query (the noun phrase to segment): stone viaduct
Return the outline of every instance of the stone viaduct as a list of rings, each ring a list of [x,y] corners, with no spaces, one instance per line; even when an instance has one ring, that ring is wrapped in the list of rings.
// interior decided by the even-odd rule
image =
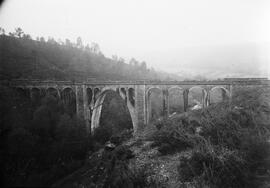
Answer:
[[[224,79],[226,80],[214,81],[101,81],[83,82],[79,83],[64,81],[49,81],[27,80],[20,80],[10,81],[5,84],[18,89],[26,90],[31,98],[36,94],[40,95],[49,93],[61,98],[64,102],[68,102],[71,97],[74,97],[76,102],[76,111],[77,115],[86,121],[87,129],[89,132],[93,132],[95,128],[99,126],[99,122],[101,114],[102,105],[107,93],[112,91],[118,93],[125,102],[129,110],[133,125],[134,132],[137,133],[141,131],[149,123],[151,110],[151,105],[150,100],[151,94],[154,90],[158,90],[162,93],[163,103],[163,114],[165,117],[169,115],[169,93],[175,89],[181,91],[184,104],[184,111],[187,111],[189,102],[188,99],[189,92],[193,89],[198,87],[202,89],[201,102],[203,108],[210,105],[211,92],[217,89],[221,89],[222,93],[222,97],[230,102],[234,88],[239,87],[269,86],[269,81],[261,79]]]

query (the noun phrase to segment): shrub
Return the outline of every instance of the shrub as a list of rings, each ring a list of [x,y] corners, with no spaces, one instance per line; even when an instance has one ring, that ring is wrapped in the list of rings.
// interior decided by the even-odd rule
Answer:
[[[152,144],[152,148],[157,146],[160,153],[164,155],[169,154],[170,154],[188,149],[188,148],[192,148],[195,143],[198,139],[194,138],[198,136],[193,134],[192,135],[193,131],[189,131],[192,129],[185,129],[183,128],[187,125],[182,122],[186,121],[186,118],[181,117],[180,120],[169,120],[169,119],[161,121],[158,123],[159,129],[152,133],[152,134],[149,139],[155,142]]]
[[[107,150],[106,147],[103,152],[99,153],[93,154],[88,162],[90,166],[89,169],[91,172],[90,182],[92,182],[98,187],[133,187],[134,181],[135,181],[133,172],[131,170],[128,165],[128,161],[129,159],[134,157],[132,151],[126,146],[119,145],[114,149]],[[140,180],[136,179],[136,181],[140,182]]]
[[[109,127],[105,127],[102,126],[98,127],[95,129],[94,136],[94,140],[96,140],[96,141],[101,143],[102,144],[106,143],[105,142],[109,140],[112,135],[112,131]]]
[[[175,130],[171,130],[167,131],[163,130],[159,130],[154,136],[153,134],[153,139],[154,141],[153,146],[158,146],[159,148],[158,150],[164,155],[173,153],[185,150],[188,148],[192,148],[193,146],[193,142],[192,138],[193,136],[186,133]]]
[[[246,92],[239,91],[232,104],[237,106],[232,108],[225,104],[218,104],[191,115],[201,116],[200,123],[203,131],[199,134],[204,138],[198,140],[196,146],[193,150],[190,157],[185,157],[180,159],[180,164],[178,168],[181,181],[191,181],[202,182],[211,187],[259,187],[261,182],[257,180],[257,175],[266,174],[270,170],[269,157],[269,133],[270,127],[266,117],[270,115],[270,105],[265,103],[268,99],[264,97],[260,90],[250,90]]]
[[[173,146],[167,143],[163,143],[159,146],[158,150],[160,153],[164,155],[172,153],[174,150]]]
[[[133,130],[131,129],[124,129],[124,130],[119,133],[120,134],[112,135],[110,138],[110,142],[116,145],[119,145],[125,141],[126,141],[132,137]]]
[[[200,147],[193,150],[192,154],[190,158],[184,157],[180,159],[180,165],[178,166],[178,170],[180,177],[180,181],[191,181],[195,178],[199,181],[203,181],[206,185],[219,187],[247,187],[250,185],[249,178],[250,174],[247,168],[247,163],[239,151],[235,150],[230,150],[226,148],[222,147],[215,147],[209,143],[205,145],[203,143]]]

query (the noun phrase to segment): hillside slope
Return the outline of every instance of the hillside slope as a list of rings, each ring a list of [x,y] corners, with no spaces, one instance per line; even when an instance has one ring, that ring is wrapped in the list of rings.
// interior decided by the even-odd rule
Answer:
[[[145,62],[139,62],[133,58],[127,65],[122,58],[115,58],[113,59],[105,57],[100,50],[94,50],[85,45],[78,46],[70,42],[62,43],[61,44],[50,38],[48,41],[42,40],[33,40],[28,37],[22,37],[8,36],[2,34],[0,37],[0,79],[39,79],[62,80],[87,80],[87,78],[103,80],[125,80],[164,79],[169,77],[169,74],[157,72],[152,69],[148,69]]]

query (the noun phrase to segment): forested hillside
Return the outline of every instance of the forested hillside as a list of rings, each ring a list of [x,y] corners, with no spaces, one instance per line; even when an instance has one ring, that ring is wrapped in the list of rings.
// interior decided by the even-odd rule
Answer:
[[[145,62],[140,62],[133,58],[128,62],[127,64],[123,58],[118,58],[116,55],[111,58],[105,57],[100,49],[99,45],[95,43],[84,45],[82,40],[79,36],[75,44],[68,39],[64,42],[60,40],[56,41],[53,37],[46,40],[42,37],[38,37],[34,40],[30,35],[23,32],[21,28],[16,28],[14,32],[6,34],[4,29],[0,28],[0,60],[1,64],[0,69],[0,79],[30,79],[63,80],[83,81],[88,79],[109,80],[151,80],[176,79],[176,77],[165,73],[157,72],[152,68],[148,68]]]

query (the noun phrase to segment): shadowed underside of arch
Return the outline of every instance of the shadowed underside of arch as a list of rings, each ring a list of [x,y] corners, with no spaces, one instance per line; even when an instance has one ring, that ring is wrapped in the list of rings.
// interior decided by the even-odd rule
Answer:
[[[51,95],[57,98],[60,98],[60,96],[59,92],[56,88],[50,87],[47,89],[46,90],[46,95]]]
[[[169,115],[175,112],[182,113],[180,112],[184,112],[184,89],[178,86],[174,86],[168,89],[169,102],[168,100],[168,109]]]
[[[130,115],[133,127],[133,130],[136,131],[137,127],[135,112],[135,109],[133,105],[128,101],[123,100],[123,98],[116,90],[107,88],[109,89],[107,89],[102,91],[99,95],[96,101],[95,102],[93,112],[91,119],[91,133],[94,133],[95,129],[100,126],[100,119],[102,111],[104,101],[106,97],[109,92],[114,92],[121,97],[121,98],[125,103],[129,112],[129,116]]]
[[[156,107],[161,105],[162,107],[161,111],[163,108],[163,92],[161,88],[157,86],[152,86],[154,87],[150,87],[147,91],[146,94],[147,102],[146,106],[147,112],[147,125],[150,122],[155,114],[159,112],[155,111],[153,110],[158,110],[154,108],[153,105],[156,106]],[[160,104],[154,103],[156,102],[151,100],[153,95],[151,94],[155,94],[157,96],[161,97],[160,101],[158,101],[162,103]]]
[[[187,100],[188,105],[188,109],[193,109],[194,107],[197,108],[203,108],[203,107],[205,103],[207,92],[203,87],[198,86],[194,86],[190,88],[189,87],[188,94],[188,98],[187,96],[188,102]]]
[[[63,90],[60,94],[61,94],[61,99],[67,112],[71,115],[75,114],[76,112],[76,95],[74,91],[73,92],[72,88],[68,87],[64,89]]]
[[[209,98],[210,98],[209,100],[209,104],[220,102],[225,102],[223,101],[229,100],[230,96],[230,92],[225,88],[221,86],[217,86],[215,87],[214,87],[210,90],[209,95],[210,95]],[[221,94],[221,96],[216,96],[219,94]],[[219,91],[220,92],[222,93],[217,93]],[[215,95],[214,95],[215,93],[217,94]]]

